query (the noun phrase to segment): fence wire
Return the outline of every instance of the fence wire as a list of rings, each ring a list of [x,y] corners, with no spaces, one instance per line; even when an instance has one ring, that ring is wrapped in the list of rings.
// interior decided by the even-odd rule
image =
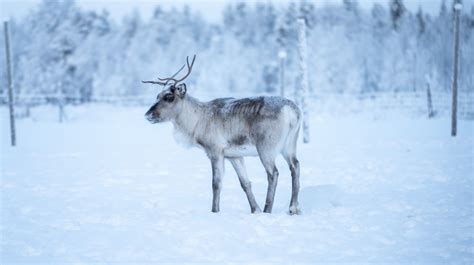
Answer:
[[[309,103],[312,114],[323,113],[329,114],[333,113],[338,114],[364,112],[382,113],[393,111],[400,111],[412,114],[418,116],[424,116],[428,117],[429,113],[427,91],[408,91],[406,92],[379,92],[362,94],[358,93],[326,93],[322,95],[313,94]],[[98,103],[103,104],[108,104],[116,106],[146,106],[151,105],[155,100],[148,95],[128,96],[111,96],[93,97],[89,102],[82,102],[80,98],[70,97],[58,97],[54,95],[16,95],[15,100],[15,106],[18,111],[16,115],[20,118],[28,116],[30,111],[38,106],[47,105],[62,105],[69,106]],[[435,116],[445,116],[450,114],[451,108],[451,93],[447,92],[431,91],[432,105]],[[474,92],[461,91],[458,95],[458,115],[460,119],[474,120]],[[0,105],[6,106],[8,99],[5,95],[0,95]],[[232,95],[238,97],[249,95]]]

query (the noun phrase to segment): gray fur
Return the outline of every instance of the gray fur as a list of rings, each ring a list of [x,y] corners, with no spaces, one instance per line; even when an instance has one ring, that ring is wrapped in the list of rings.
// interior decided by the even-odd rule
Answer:
[[[172,122],[176,131],[185,136],[187,142],[203,148],[211,162],[213,175],[212,182],[213,195],[212,212],[219,212],[219,202],[224,170],[224,159],[228,159],[231,163],[237,174],[242,187],[247,196],[252,213],[261,212],[251,189],[251,185],[245,169],[244,156],[258,156],[267,172],[268,186],[264,212],[271,213],[279,174],[275,164],[275,159],[278,154],[283,155],[290,168],[292,179],[292,194],[290,204],[290,214],[299,214],[298,205],[299,179],[299,163],[296,157],[296,146],[301,120],[301,114],[299,108],[290,100],[279,97],[262,97],[238,99],[230,98],[221,98],[206,102],[202,102],[186,94],[186,90],[180,90],[170,87],[161,92],[157,97],[157,101],[146,114],[147,119],[153,123],[168,121]],[[170,102],[164,101],[164,96],[170,93],[175,93],[174,101]]]

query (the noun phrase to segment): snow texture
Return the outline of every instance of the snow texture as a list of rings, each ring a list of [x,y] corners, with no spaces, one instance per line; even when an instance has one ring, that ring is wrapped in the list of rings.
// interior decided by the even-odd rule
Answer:
[[[225,262],[288,263],[300,262],[383,263],[470,264],[474,263],[473,142],[474,121],[460,121],[458,138],[449,137],[449,118],[407,118],[404,114],[385,119],[362,113],[339,116],[325,115],[314,116],[311,120],[311,144],[299,144],[298,156],[301,163],[301,182],[300,205],[304,214],[290,217],[287,213],[291,187],[290,173],[282,158],[277,160],[280,176],[272,214],[251,214],[245,195],[232,168],[228,164],[221,197],[221,213],[211,214],[211,168],[208,160],[200,149],[186,149],[174,143],[171,124],[151,125],[142,117],[147,108],[83,105],[75,107],[67,107],[68,121],[58,124],[55,108],[43,107],[35,108],[30,118],[18,120],[18,147],[9,147],[8,120],[2,118],[0,187],[1,205],[0,240],[1,264],[32,262],[48,264],[72,262],[88,263],[187,262],[221,263]],[[265,172],[257,158],[247,158],[248,171],[257,200],[262,206],[267,184]],[[1,107],[1,117],[7,117],[7,107]]]

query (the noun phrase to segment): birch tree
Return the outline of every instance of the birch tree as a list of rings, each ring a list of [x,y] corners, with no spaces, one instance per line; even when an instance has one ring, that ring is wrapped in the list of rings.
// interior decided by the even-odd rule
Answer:
[[[300,99],[299,101],[303,112],[303,143],[309,143],[310,139],[308,115],[307,99],[309,95],[308,90],[308,84],[307,61],[307,55],[306,32],[306,23],[304,18],[299,18],[297,23],[298,25],[298,48],[299,68],[298,81],[300,82],[298,92]]]

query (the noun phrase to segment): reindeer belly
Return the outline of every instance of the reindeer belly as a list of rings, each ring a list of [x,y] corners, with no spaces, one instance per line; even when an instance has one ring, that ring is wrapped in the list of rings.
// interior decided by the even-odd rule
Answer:
[[[244,144],[240,145],[233,145],[229,146],[224,149],[224,156],[227,157],[233,157],[252,156],[258,156],[258,154],[255,146],[251,144]]]
[[[251,140],[249,134],[242,131],[235,134],[231,137],[228,138],[226,147],[224,149],[224,156],[229,157],[253,156],[258,156],[258,154],[255,146]]]

